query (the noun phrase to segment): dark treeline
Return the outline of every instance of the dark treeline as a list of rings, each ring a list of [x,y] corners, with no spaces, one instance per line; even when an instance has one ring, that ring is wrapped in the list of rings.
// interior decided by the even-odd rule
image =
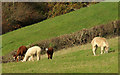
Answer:
[[[24,27],[28,25],[30,25],[44,20],[49,18],[53,18],[53,17],[68,13],[72,11],[74,11],[83,7],[88,7],[89,5],[96,4],[96,2],[14,2],[16,3],[10,2],[3,2],[2,5],[2,34],[4,34],[11,31],[15,30],[19,28]]]

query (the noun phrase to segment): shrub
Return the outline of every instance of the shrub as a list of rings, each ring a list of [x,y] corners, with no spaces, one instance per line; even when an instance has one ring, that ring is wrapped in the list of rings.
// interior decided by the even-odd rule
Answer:
[[[70,34],[63,35],[61,36],[46,40],[44,40],[34,44],[35,45],[37,44],[39,46],[43,49],[42,51],[42,55],[43,54],[46,52],[44,51],[46,47],[50,47],[52,44],[52,48],[53,47],[55,51],[65,48],[72,47],[75,45],[80,45],[85,44],[89,42],[90,43],[93,38],[97,36],[108,38],[115,37],[113,36],[118,36],[118,32],[120,29],[120,20],[116,21],[114,21],[110,23],[102,25],[100,25],[93,27],[89,29],[84,29],[74,33]],[[29,47],[33,46],[34,45],[30,45]]]

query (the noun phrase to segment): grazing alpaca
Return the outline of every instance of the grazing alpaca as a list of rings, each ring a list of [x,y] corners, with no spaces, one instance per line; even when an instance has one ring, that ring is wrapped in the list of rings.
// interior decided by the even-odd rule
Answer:
[[[17,63],[20,58],[21,55],[22,59],[24,58],[24,54],[26,53],[27,49],[27,47],[25,46],[20,46],[17,51],[17,54],[13,56],[14,60],[18,59],[17,60]]]
[[[34,46],[28,49],[22,62],[26,61],[31,58],[33,62],[34,55],[38,54],[37,55],[37,61],[40,60],[40,56],[41,48],[38,46]]]
[[[52,59],[53,53],[53,48],[46,48],[47,53],[48,57],[49,60],[49,58]]]
[[[97,49],[97,47],[101,47],[101,54],[103,54],[103,49],[104,51],[104,53],[108,53],[109,47],[108,43],[106,39],[101,37],[96,37],[91,41],[93,42],[91,42],[94,56],[96,56],[95,52]]]

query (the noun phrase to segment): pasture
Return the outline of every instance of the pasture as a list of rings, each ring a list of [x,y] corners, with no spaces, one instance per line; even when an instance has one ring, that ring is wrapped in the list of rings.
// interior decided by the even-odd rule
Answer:
[[[32,62],[33,61],[27,62],[22,62],[14,63],[8,63],[2,64],[2,72],[5,73],[118,73],[118,37],[114,37],[116,38],[107,39],[109,44],[110,44],[110,53],[101,55],[100,52],[100,48],[98,48],[97,52],[97,56],[93,56],[92,52],[92,48],[90,43],[83,45],[61,50],[54,53],[52,61],[47,59],[47,54],[41,56],[41,60],[40,61],[36,61]]]
[[[89,6],[91,7],[82,8],[79,10],[74,11],[64,15],[58,16],[57,17],[46,20],[39,23],[34,24],[30,26],[25,27],[11,32],[5,34],[1,36],[0,37],[2,37],[2,55],[6,55],[12,51],[16,49],[22,45],[24,45],[26,46],[36,42],[38,42],[42,40],[49,39],[53,37],[56,37],[65,34],[67,34],[78,31],[84,28],[90,28],[97,25],[105,24],[107,23],[118,19],[118,3],[109,2],[105,2],[105,3],[102,2],[94,5]]]

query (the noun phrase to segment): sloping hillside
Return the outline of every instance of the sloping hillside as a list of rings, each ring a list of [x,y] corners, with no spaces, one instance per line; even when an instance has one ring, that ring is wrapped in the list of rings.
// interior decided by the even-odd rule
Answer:
[[[17,29],[23,27],[33,24],[40,22],[48,18],[49,18],[53,17],[52,18],[56,16],[65,14],[75,10],[78,9],[89,6],[93,4],[95,4],[98,2],[14,2],[16,3],[10,2],[2,2],[2,23],[3,27],[2,30],[2,34],[7,33],[5,32],[9,32]]]
[[[75,32],[84,28],[89,28],[96,25],[105,24],[111,21],[117,20],[118,16],[118,3],[98,3],[100,4],[92,5],[91,6],[86,8],[82,8],[79,10],[74,11],[70,13],[63,15],[50,19],[44,21],[33,25],[22,28],[12,32],[10,32],[1,36],[3,40],[2,45],[2,54],[4,55],[17,48],[22,45],[29,45],[35,42],[37,42],[41,40],[48,39],[65,34],[69,34],[70,33]]]
[[[48,60],[46,55],[41,56],[41,60],[39,61],[30,62],[26,62],[10,63],[2,64],[2,72],[5,73],[118,73],[118,37],[110,39],[107,39],[110,46],[110,49],[108,54],[100,54],[100,48],[98,48],[97,52],[97,56],[93,56],[91,48],[91,44],[89,43],[85,45],[73,47],[73,48],[64,49],[54,53],[53,58],[52,60]]]

